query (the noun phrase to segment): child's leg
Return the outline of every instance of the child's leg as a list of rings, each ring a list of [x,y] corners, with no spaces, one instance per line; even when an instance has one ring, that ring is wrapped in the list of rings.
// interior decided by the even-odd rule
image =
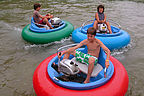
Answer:
[[[45,23],[51,28],[49,29],[53,29],[53,28],[50,23],[49,23],[47,18],[44,18],[43,21]]]
[[[47,18],[48,20],[52,18],[53,18],[53,14],[52,16],[49,12],[46,16],[49,16],[49,18]]]
[[[77,51],[72,51],[74,52],[68,53],[65,54],[63,59],[69,59],[70,54],[74,56],[75,56],[76,52]]]
[[[108,28],[110,34],[112,34],[112,32],[109,22],[106,22],[106,24]]]
[[[84,82],[85,83],[89,83],[90,82],[90,78],[93,71],[95,61],[96,60],[92,57],[89,58],[89,63],[87,76]]]
[[[95,20],[93,26],[95,29],[98,29],[98,24],[97,20]]]

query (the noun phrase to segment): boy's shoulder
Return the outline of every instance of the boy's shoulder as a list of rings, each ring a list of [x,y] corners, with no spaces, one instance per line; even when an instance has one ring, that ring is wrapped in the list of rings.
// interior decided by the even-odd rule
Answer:
[[[88,39],[86,39],[80,42],[80,43],[84,45],[86,45],[88,43]]]
[[[38,11],[34,10],[33,14],[38,15],[40,14]]]
[[[34,10],[34,13],[38,13],[38,11],[36,10]]]
[[[94,13],[97,14],[98,14],[98,12]]]
[[[97,42],[97,43],[102,41],[98,40],[100,39],[95,38],[95,42]]]

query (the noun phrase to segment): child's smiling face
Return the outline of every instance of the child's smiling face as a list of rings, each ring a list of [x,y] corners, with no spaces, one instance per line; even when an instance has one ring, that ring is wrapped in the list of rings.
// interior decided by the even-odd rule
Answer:
[[[99,13],[103,13],[103,8],[99,8]]]
[[[39,11],[41,8],[42,7],[39,7],[35,10]]]
[[[87,34],[87,37],[88,41],[94,41],[95,37],[95,35]]]

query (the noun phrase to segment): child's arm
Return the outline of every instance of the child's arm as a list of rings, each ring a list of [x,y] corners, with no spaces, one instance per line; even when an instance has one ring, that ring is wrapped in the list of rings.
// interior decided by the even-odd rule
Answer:
[[[109,49],[99,40],[97,38],[99,45],[100,43],[100,47],[102,47],[105,52],[106,52],[107,56],[105,63],[106,68],[108,68],[109,64],[109,60],[110,54],[111,53]]]
[[[101,21],[99,19],[98,13],[96,13],[95,17],[97,21],[97,22],[101,23]]]
[[[47,19],[53,18],[53,15],[49,14],[50,15],[46,15],[45,18],[49,18]]]
[[[40,18],[44,18],[44,15],[43,17],[40,13],[39,16]]]
[[[69,50],[66,50],[70,52],[75,50],[79,48],[84,45],[86,45],[87,40],[84,40],[80,42],[80,43],[73,47],[68,49]]]
[[[106,15],[104,13],[104,20],[99,20],[100,23],[106,23]]]
[[[103,21],[105,24],[106,20],[106,15],[104,13],[104,19]]]
[[[44,18],[53,18],[53,15],[43,16],[40,14],[39,13],[39,17],[43,19]]]
[[[84,45],[86,45],[86,40],[81,41],[80,43],[73,47],[68,49],[67,50],[62,52],[61,54],[62,55],[58,57],[60,57],[65,54],[68,53],[70,53],[74,51]]]

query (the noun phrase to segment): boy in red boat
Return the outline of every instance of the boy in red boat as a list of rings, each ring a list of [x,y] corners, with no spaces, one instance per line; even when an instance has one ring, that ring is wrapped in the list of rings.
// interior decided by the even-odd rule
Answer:
[[[41,10],[41,5],[39,3],[35,3],[37,4],[34,4],[34,8],[33,17],[35,22],[41,24],[45,25],[46,23],[48,25],[50,29],[54,29],[53,28],[49,22],[47,21],[51,18],[53,18],[53,15],[49,14],[45,15],[47,16],[41,16],[43,15],[39,14],[40,8]]]
[[[97,64],[100,50],[100,47],[102,47],[105,52],[106,52],[107,56],[105,63],[106,68],[108,68],[109,64],[109,61],[110,51],[100,40],[95,38],[96,34],[96,32],[95,28],[91,27],[87,30],[87,39],[86,39],[82,41],[77,45],[73,47],[68,49],[60,54],[59,55],[58,57],[60,58],[63,54],[65,54],[63,59],[68,59],[70,55],[71,54],[76,57],[76,60],[82,63],[84,63],[88,64],[88,71],[87,76],[84,82],[84,83],[88,83],[90,82],[90,78],[93,71],[94,66]],[[77,49],[83,46],[84,45],[86,45],[88,49],[88,53],[86,54],[85,54],[80,51],[76,50]]]
[[[96,29],[98,29],[98,24],[100,24],[105,23],[107,26],[110,34],[112,34],[111,28],[109,22],[106,21],[106,14],[104,14],[104,6],[103,5],[99,5],[97,8],[97,13],[95,15],[95,19],[93,27]]]

